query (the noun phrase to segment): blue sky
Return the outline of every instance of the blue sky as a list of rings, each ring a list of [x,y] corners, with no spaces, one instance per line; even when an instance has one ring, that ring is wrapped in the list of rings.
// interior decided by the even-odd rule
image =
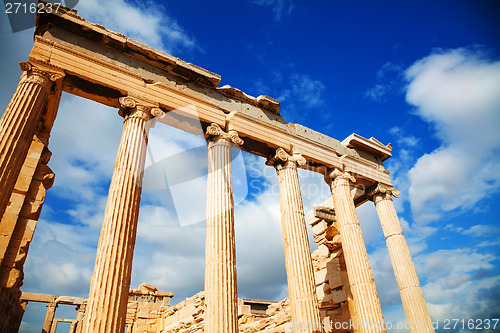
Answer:
[[[394,145],[393,157],[385,162],[395,186],[403,193],[395,202],[433,320],[498,318],[500,314],[500,225],[499,195],[500,179],[500,27],[497,0],[410,1],[342,1],[314,2],[279,0],[231,1],[182,1],[81,0],[76,7],[80,16],[221,75],[223,82],[254,96],[268,95],[281,101],[281,114],[287,121],[301,124],[340,140],[353,133]],[[113,109],[64,94],[50,144],[53,156],[49,164],[57,175],[54,187],[49,191],[25,267],[24,291],[87,297],[107,192],[121,131],[121,121]],[[165,199],[165,193],[151,185],[144,189],[134,261],[132,288],[145,281],[175,294],[174,303],[203,290],[204,245],[205,229],[190,213],[201,212],[181,199],[189,197],[204,206],[204,178],[171,190],[172,200]],[[240,297],[279,300],[287,296],[276,175],[261,159],[242,153],[235,168],[238,287]],[[405,318],[376,211],[370,202],[358,210],[386,321],[399,322]],[[16,64],[27,59],[32,42],[32,31],[12,33],[2,13],[0,36],[4,49],[1,66],[0,101],[3,110],[16,88],[20,72]],[[160,126],[151,131],[151,151],[155,161],[205,145],[202,138]],[[325,200],[329,194],[320,174],[299,173],[306,211]],[[39,331],[46,309],[30,304],[23,325],[23,332]],[[195,155],[194,166],[205,168],[204,156]]]

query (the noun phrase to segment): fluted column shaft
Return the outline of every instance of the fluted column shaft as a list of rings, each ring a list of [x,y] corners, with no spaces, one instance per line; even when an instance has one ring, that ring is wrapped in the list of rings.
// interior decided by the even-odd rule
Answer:
[[[91,282],[86,314],[82,332],[91,333],[123,332],[125,328],[126,313],[132,266],[132,261],[136,235],[144,167],[149,126],[146,122],[151,118],[152,108],[136,104],[135,100],[128,98],[121,99],[125,117],[122,134],[108,196],[100,238],[97,251],[94,273]]]
[[[416,271],[396,212],[392,198],[393,193],[398,197],[400,193],[396,190],[384,190],[379,187],[372,197],[377,210],[382,227],[394,272],[400,293],[407,321],[410,325],[410,331],[415,333],[426,332],[434,332],[431,323],[431,318],[421,289]]]
[[[299,155],[289,155],[280,147],[277,152],[275,165],[279,180],[281,217],[286,269],[292,320],[296,321],[298,327],[297,332],[322,332],[320,321],[318,302],[316,295],[315,283],[312,263],[311,252],[308,239],[306,223],[300,187],[297,169],[297,164],[305,164],[305,159]]]
[[[342,247],[344,254],[349,281],[354,301],[355,310],[357,317],[357,328],[359,332],[387,332],[383,326],[383,317],[379,300],[366,248],[364,242],[360,225],[353,200],[351,195],[349,181],[355,181],[354,177],[346,172],[344,173],[335,168],[326,178],[330,183],[337,222],[342,241]]]
[[[234,144],[244,144],[235,131],[230,131],[226,134],[218,125],[213,124],[207,129],[208,149],[207,209],[206,247],[205,254],[206,258],[205,277],[205,300],[206,304],[204,333],[238,333],[237,294],[236,258],[232,180],[231,149]]]
[[[20,82],[15,93],[2,116],[0,123],[0,217],[3,215],[8,204],[11,194],[33,138],[44,111],[48,96],[54,81],[63,77],[63,73],[54,73],[47,70],[33,67],[31,63],[21,63],[21,68],[24,72],[21,77]]]

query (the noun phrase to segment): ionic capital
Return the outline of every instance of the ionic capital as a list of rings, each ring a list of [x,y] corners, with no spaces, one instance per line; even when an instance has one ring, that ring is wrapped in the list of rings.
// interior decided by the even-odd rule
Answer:
[[[305,165],[307,161],[302,155],[298,153],[294,153],[290,154],[281,147],[277,149],[276,148],[276,152],[274,156],[270,156],[266,162],[267,166],[268,165],[274,166],[278,171],[284,168],[296,168],[297,166],[301,166]]]
[[[326,182],[331,185],[335,186],[336,185],[348,185],[350,181],[351,182],[356,182],[356,179],[349,172],[345,172],[340,170],[336,168],[329,170],[326,172],[324,177]]]
[[[238,132],[234,130],[230,130],[226,133],[218,124],[213,123],[207,128],[206,132],[205,137],[207,141],[212,141],[217,142],[222,140],[227,142],[231,142],[237,145],[243,145],[244,141],[239,137]]]
[[[400,192],[396,189],[380,183],[373,184],[375,185],[369,187],[366,191],[366,193],[370,199],[371,200],[375,202],[375,203],[382,200],[392,200],[392,196],[396,197],[397,199],[400,195]]]
[[[130,96],[126,96],[124,97],[120,97],[119,100],[121,108],[119,114],[125,118],[125,121],[132,118],[139,118],[147,121],[155,117],[163,115],[164,113],[158,106],[158,105],[150,102],[144,101],[140,99]]]
[[[21,62],[19,64],[22,71],[24,72],[21,78],[21,83],[32,83],[41,85],[46,88],[50,88],[53,82],[62,79],[65,75],[64,70],[60,69],[49,66],[36,63],[28,62]]]

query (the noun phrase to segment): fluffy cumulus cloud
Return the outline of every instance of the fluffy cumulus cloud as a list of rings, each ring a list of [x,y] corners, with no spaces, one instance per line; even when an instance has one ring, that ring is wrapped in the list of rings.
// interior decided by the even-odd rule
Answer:
[[[498,190],[500,183],[500,133],[497,128],[500,123],[500,62],[488,59],[480,50],[457,49],[446,51],[438,51],[412,65],[406,72],[408,83],[406,98],[409,103],[415,106],[414,113],[427,121],[434,129],[442,145],[435,150],[420,157],[409,173],[411,206],[416,222],[427,223],[439,219],[456,210],[464,211],[473,208],[477,202]]]
[[[422,256],[415,259],[419,276],[425,278],[429,281],[423,288],[429,308],[434,320],[441,320],[441,326],[446,318],[484,319],[497,317],[500,312],[500,304],[498,296],[498,289],[500,285],[500,276],[494,274],[495,263],[497,259],[494,254],[472,249],[459,248],[448,250],[439,250],[428,256]]]

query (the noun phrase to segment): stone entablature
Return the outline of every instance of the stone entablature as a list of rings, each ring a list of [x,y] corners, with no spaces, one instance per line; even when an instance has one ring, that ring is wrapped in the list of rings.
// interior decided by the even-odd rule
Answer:
[[[220,81],[220,76],[137,42],[77,16],[75,10],[67,10],[62,7],[57,13],[40,15],[35,35],[35,44],[30,55],[30,61],[46,64],[58,68],[63,68],[67,76],[63,87],[65,91],[114,107],[120,108],[119,97],[132,94],[157,103],[165,111],[176,110],[180,120],[171,125],[189,131],[191,127],[187,120],[192,119],[198,120],[207,125],[215,123],[230,130],[236,130],[245,142],[241,149],[266,158],[277,148],[300,151],[308,163],[301,167],[319,172],[332,167],[343,168],[354,173],[368,185],[376,181],[390,185],[389,175],[381,162],[390,156],[391,145],[385,146],[372,140],[370,145],[349,145],[299,124],[289,123],[279,115],[279,103],[266,96],[254,98],[227,86],[215,88]]]

